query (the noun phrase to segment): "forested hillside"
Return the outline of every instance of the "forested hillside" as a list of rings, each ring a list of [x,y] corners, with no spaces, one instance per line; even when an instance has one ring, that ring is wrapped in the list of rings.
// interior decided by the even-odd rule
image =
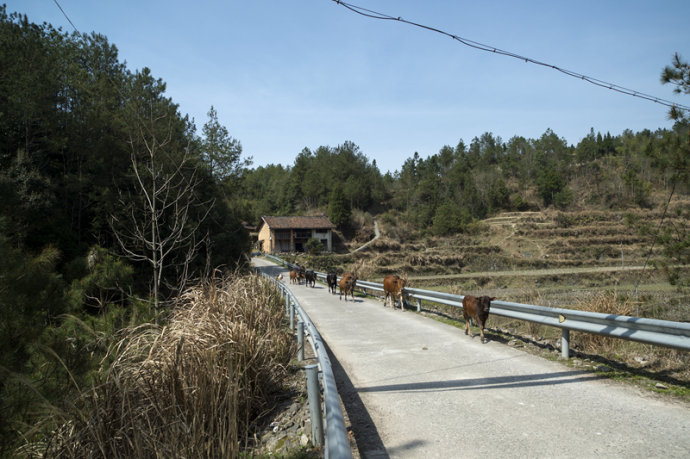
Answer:
[[[165,83],[146,69],[132,71],[119,61],[117,49],[102,35],[67,34],[46,24],[37,25],[0,7],[0,303],[2,310],[0,325],[0,437],[2,448],[38,412],[37,403],[66,403],[68,389],[88,383],[115,331],[124,324],[154,318],[167,300],[173,297],[190,281],[206,275],[210,267],[224,265],[233,270],[249,251],[249,237],[229,204],[234,198],[232,181],[237,179],[243,166],[241,147],[218,122],[212,108],[202,138],[196,134],[194,125],[165,94]]]
[[[333,200],[344,201],[348,208],[380,213],[394,211],[402,213],[419,231],[428,228],[436,234],[450,234],[461,232],[465,224],[501,211],[515,211],[554,207],[562,210],[648,208],[658,204],[676,183],[675,194],[688,194],[688,183],[679,179],[675,170],[668,167],[671,149],[687,141],[688,123],[678,122],[673,130],[644,131],[636,133],[629,131],[617,136],[591,131],[574,147],[549,129],[538,140],[515,136],[506,142],[488,132],[474,138],[468,146],[462,139],[456,146],[443,146],[437,154],[424,158],[417,153],[403,162],[399,170],[382,175],[374,161],[370,161],[357,145],[348,141],[336,147],[319,146],[314,152],[306,148],[299,154],[292,166],[270,165],[247,171],[244,178],[245,195],[257,221],[261,215],[299,213],[329,208]]]
[[[626,132],[616,136],[591,131],[574,147],[548,129],[539,139],[527,139],[517,136],[505,141],[487,132],[475,138],[467,145],[461,139],[456,146],[444,146],[438,153],[425,158],[416,153],[405,161],[397,171],[382,175],[374,162],[369,160],[353,142],[347,142],[335,148],[320,146],[313,152],[306,148],[297,157],[293,166],[270,165],[247,171],[244,177],[246,205],[255,213],[250,218],[258,222],[262,215],[284,215],[326,211],[334,223],[346,230],[351,212],[357,209],[377,215],[393,229],[393,236],[403,241],[426,235],[448,236],[471,231],[475,222],[503,211],[523,211],[553,208],[563,211],[605,210],[663,209],[669,200],[687,197],[689,192],[687,157],[689,153],[688,122],[680,119],[672,130]],[[668,245],[670,254],[679,262],[687,262],[688,228],[658,228],[660,242]],[[674,207],[679,212],[687,214],[686,206]]]

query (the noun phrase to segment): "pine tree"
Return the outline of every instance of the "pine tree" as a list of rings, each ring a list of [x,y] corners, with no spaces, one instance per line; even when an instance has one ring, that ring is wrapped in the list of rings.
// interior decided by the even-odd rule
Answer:
[[[329,199],[329,218],[336,226],[340,227],[347,223],[350,219],[351,211],[342,188],[339,184],[336,184],[331,193]]]

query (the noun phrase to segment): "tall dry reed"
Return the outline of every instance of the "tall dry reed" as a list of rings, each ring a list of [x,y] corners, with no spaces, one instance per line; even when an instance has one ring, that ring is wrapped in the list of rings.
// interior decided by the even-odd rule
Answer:
[[[593,312],[616,315],[634,315],[635,309],[635,303],[628,297],[620,297],[616,291],[603,291],[587,297],[578,303],[576,309],[589,312]],[[574,332],[571,341],[575,347],[586,352],[602,355],[608,353],[612,353],[623,344],[620,339],[590,333]]]
[[[52,457],[102,457],[113,458],[146,457],[238,457],[247,438],[251,423],[269,409],[272,392],[279,387],[293,354],[294,344],[284,324],[283,303],[276,289],[255,275],[227,277],[189,290],[179,298],[165,327],[145,325],[123,331],[123,337],[112,350],[113,364],[104,372],[102,384],[85,392],[72,413],[63,413],[58,426],[47,442],[46,455]]]

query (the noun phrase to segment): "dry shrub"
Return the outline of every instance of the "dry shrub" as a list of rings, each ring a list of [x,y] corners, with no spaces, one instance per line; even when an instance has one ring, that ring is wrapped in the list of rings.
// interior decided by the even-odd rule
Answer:
[[[372,251],[383,252],[391,252],[389,251],[399,252],[402,247],[400,243],[391,239],[387,237],[383,236],[378,239],[372,243],[369,247]]]
[[[541,290],[539,290],[535,284],[524,281],[525,282],[520,289],[521,293],[517,299],[523,303],[536,305],[547,304]],[[538,323],[526,321],[524,323],[529,334],[533,336],[540,336],[543,326]]]
[[[114,361],[100,385],[84,393],[77,410],[64,418],[50,439],[46,455],[60,457],[237,457],[249,433],[251,422],[268,410],[272,393],[279,387],[294,350],[294,345],[283,323],[284,304],[275,288],[254,275],[231,277],[189,290],[179,300],[166,327],[148,325],[126,330],[113,352]]]
[[[625,315],[630,316],[635,314],[635,303],[628,297],[620,297],[616,291],[599,292],[580,301],[576,308],[583,311],[617,315]],[[577,348],[589,353],[602,354],[614,352],[621,343],[620,339],[589,333],[573,332],[572,342]]]

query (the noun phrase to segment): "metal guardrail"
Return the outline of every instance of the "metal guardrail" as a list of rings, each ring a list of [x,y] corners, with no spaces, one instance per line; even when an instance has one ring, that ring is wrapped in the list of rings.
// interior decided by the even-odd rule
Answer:
[[[639,342],[685,350],[690,350],[690,323],[589,312],[570,309],[546,307],[495,300],[491,302],[491,314],[556,327],[562,330],[561,351],[563,358],[569,358],[570,331],[572,330]],[[427,301],[462,308],[462,300],[464,296],[406,287],[403,292],[406,297],[417,300],[417,310],[421,311],[422,301]],[[383,292],[383,284],[358,280],[357,287],[368,294],[368,290]],[[295,266],[273,256],[267,256],[279,263],[294,268]],[[325,278],[325,273],[316,273],[319,278]]]
[[[320,372],[324,403],[325,445],[325,458],[347,459],[352,457],[343,414],[340,405],[340,401],[330,360],[327,353],[325,343],[311,320],[288,287],[267,274],[262,274],[267,278],[275,283],[282,292],[286,299],[286,312],[290,318],[290,327],[294,332],[295,326],[294,320],[296,312],[304,327],[304,331],[317,359]],[[314,402],[310,399],[310,409]]]

